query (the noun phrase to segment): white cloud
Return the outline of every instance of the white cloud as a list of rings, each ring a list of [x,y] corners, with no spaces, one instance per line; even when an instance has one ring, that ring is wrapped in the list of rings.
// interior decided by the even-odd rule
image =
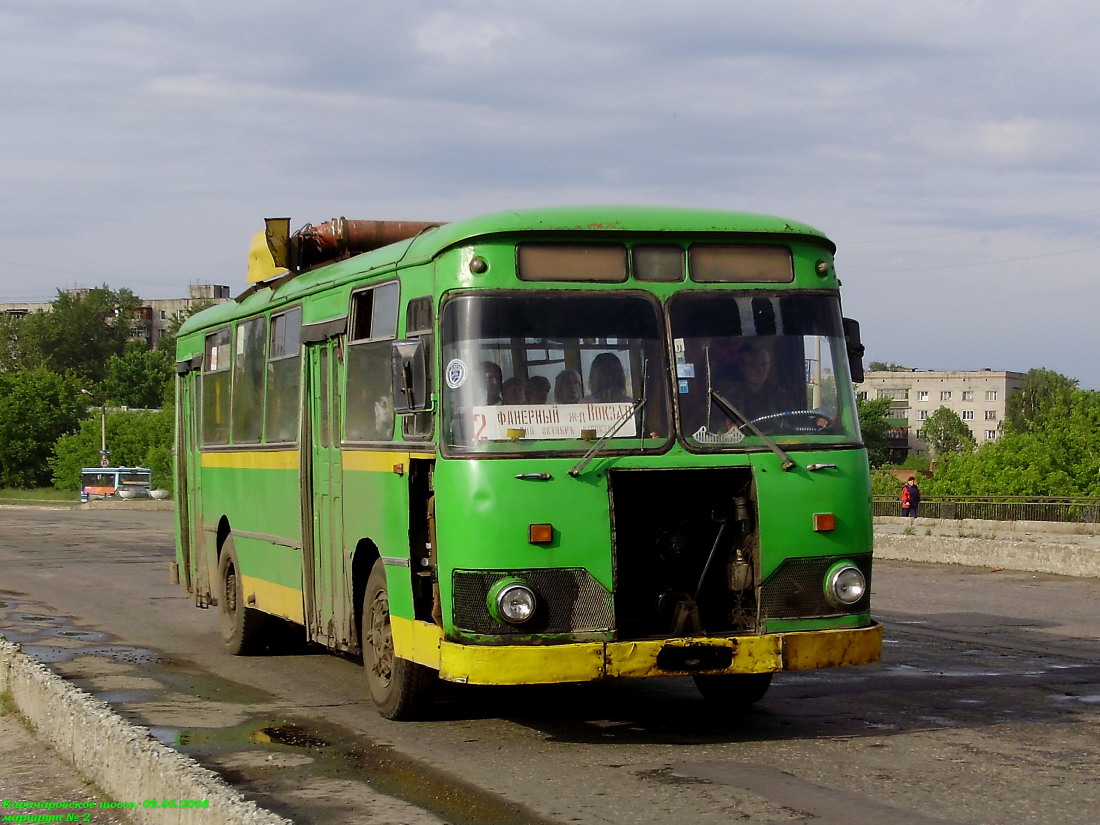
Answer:
[[[928,121],[915,124],[909,134],[900,136],[898,142],[903,145],[910,144],[926,152],[934,158],[961,161],[979,166],[988,165],[1012,167],[1046,166],[1060,163],[1083,149],[1077,124],[1060,121],[1045,121],[1034,117],[1017,116],[1006,120]]]
[[[485,67],[486,63],[494,67],[499,67],[501,54],[512,50],[521,35],[521,28],[496,15],[487,16],[480,19],[468,13],[440,12],[431,15],[422,23],[416,26],[413,38],[416,50],[424,56],[451,64]]]

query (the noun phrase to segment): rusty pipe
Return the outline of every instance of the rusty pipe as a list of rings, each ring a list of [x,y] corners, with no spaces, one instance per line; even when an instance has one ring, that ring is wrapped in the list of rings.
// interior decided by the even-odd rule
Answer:
[[[307,224],[291,237],[291,246],[295,251],[295,269],[301,270],[347,256],[364,253],[390,244],[415,237],[422,232],[440,224],[429,222],[363,220],[349,220],[340,216],[317,226]]]

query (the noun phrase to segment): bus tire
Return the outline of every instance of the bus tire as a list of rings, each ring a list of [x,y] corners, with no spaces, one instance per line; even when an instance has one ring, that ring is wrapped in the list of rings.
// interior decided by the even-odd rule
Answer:
[[[267,615],[245,604],[240,567],[231,538],[226,540],[219,562],[219,622],[222,638],[226,648],[232,655],[252,655],[264,648]]]
[[[364,669],[371,698],[381,716],[393,720],[408,720],[421,718],[434,699],[437,677],[435,670],[395,656],[390,618],[386,574],[383,561],[379,558],[373,565],[363,596],[360,633]]]
[[[745,711],[766,695],[774,675],[770,673],[731,674],[699,674],[692,677],[698,690],[708,702],[723,706],[727,710],[733,712]]]

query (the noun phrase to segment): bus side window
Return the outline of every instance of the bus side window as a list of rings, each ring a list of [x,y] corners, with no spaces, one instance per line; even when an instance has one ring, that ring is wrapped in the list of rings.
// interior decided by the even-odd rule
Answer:
[[[263,425],[263,389],[266,337],[266,319],[262,316],[239,324],[237,328],[235,361],[233,371],[232,437],[235,443],[259,443]]]
[[[391,342],[396,336],[398,313],[399,286],[395,281],[353,294],[347,361],[347,382],[345,426],[347,439],[366,441],[392,440],[394,417],[391,389]]]
[[[280,315],[273,315],[271,319],[267,393],[266,442],[289,442],[297,439],[300,376],[301,328],[302,311],[299,306]]]
[[[406,337],[420,337],[424,342],[426,364],[432,364],[432,337],[433,305],[431,296],[423,296],[409,301],[406,313]],[[407,439],[422,439],[431,437],[433,424],[433,413],[429,411],[409,414],[401,416],[403,437]],[[428,368],[428,392],[430,398],[431,388],[431,368]]]
[[[230,378],[231,344],[230,329],[227,327],[206,335],[202,380],[202,439],[204,444],[211,445],[226,444],[229,440],[230,405]]]

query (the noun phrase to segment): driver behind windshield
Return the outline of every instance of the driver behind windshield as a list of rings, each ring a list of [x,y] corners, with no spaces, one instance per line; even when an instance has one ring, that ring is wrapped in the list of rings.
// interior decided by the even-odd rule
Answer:
[[[709,349],[714,389],[751,421],[780,412],[801,409],[804,405],[797,402],[788,382],[779,380],[773,375],[771,351],[759,338],[732,337],[714,340]],[[740,426],[746,422],[734,421],[734,425]]]

